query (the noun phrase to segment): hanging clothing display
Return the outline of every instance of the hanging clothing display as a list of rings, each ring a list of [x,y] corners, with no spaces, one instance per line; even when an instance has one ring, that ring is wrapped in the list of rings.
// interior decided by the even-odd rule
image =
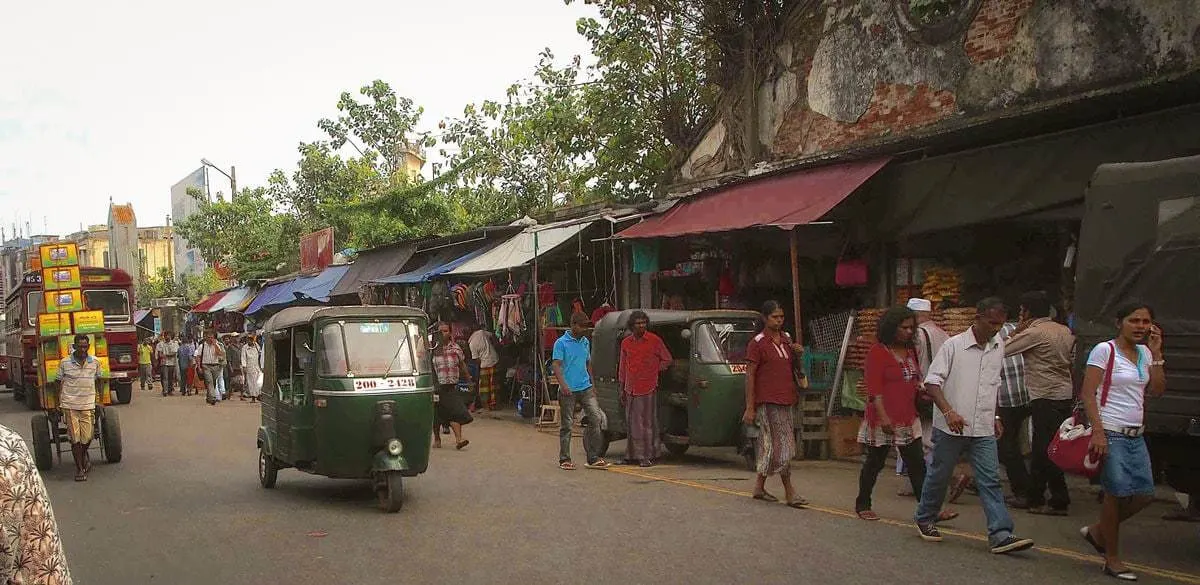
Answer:
[[[616,308],[606,301],[592,312],[591,319],[593,326],[600,321],[604,316],[617,310]]]
[[[646,274],[658,272],[659,267],[659,243],[657,240],[645,241],[647,242],[635,241],[632,245],[632,264],[633,272],[637,274]]]

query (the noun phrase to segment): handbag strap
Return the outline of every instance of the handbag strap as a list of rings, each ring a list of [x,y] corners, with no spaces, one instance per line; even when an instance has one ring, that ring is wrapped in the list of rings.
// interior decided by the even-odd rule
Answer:
[[[1107,342],[1110,347],[1110,355],[1107,362],[1100,400],[1100,407],[1106,406],[1108,395],[1111,387],[1116,351],[1117,351],[1114,342]]]

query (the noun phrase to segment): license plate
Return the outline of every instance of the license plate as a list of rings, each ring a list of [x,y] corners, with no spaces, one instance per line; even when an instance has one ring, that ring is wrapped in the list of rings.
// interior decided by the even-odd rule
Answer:
[[[744,374],[747,372],[748,366],[747,364],[730,364],[729,366],[732,374]]]
[[[395,389],[399,390],[406,389],[411,389],[416,387],[416,382],[415,378],[407,377],[402,378],[384,378],[354,379],[354,390],[382,390]]]

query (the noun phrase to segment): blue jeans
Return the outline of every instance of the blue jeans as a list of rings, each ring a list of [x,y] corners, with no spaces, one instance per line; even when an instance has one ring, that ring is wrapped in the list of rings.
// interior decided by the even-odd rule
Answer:
[[[995,437],[967,437],[948,434],[938,429],[933,429],[933,462],[924,482],[921,499],[916,511],[915,520],[918,524],[927,525],[935,523],[946,497],[948,485],[960,456],[966,451],[975,474],[975,480],[987,522],[989,542],[993,547],[1011,536],[1013,531],[1013,522],[1006,507],[1000,482],[997,442]]]

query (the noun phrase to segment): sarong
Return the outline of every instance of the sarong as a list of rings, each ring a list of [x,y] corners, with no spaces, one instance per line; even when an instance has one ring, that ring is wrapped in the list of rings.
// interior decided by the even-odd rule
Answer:
[[[629,397],[626,407],[626,422],[629,435],[626,450],[626,459],[642,461],[647,460],[652,460],[658,457],[659,429],[657,414],[657,396],[654,392],[647,395]]]
[[[494,409],[496,406],[496,391],[495,374],[496,368],[492,367],[482,368],[481,366],[478,379],[478,390],[488,409]]]
[[[756,410],[756,423],[759,429],[756,441],[756,470],[759,475],[768,476],[777,474],[784,475],[790,474],[790,462],[795,453],[795,438],[794,419],[791,406],[772,404],[759,404]]]
[[[64,420],[67,431],[69,441],[74,444],[86,444],[91,442],[94,438],[95,411],[91,409],[87,410],[74,410],[64,408],[62,411],[64,415]]]

